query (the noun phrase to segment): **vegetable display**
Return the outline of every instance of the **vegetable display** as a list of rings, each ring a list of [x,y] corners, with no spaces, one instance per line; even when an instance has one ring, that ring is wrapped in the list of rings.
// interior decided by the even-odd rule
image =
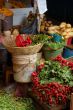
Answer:
[[[64,59],[60,56],[57,57],[53,60],[45,61],[45,63],[38,66],[37,67],[37,71],[33,72],[32,75],[32,80],[33,84],[32,91],[37,99],[43,104],[43,103],[47,105],[49,107],[53,106],[66,104],[68,99],[70,98],[71,92],[73,92],[73,72],[72,74],[73,70],[73,63],[68,61]]]
[[[45,61],[45,63],[41,65],[40,64],[37,68],[36,76],[40,84],[46,84],[52,82],[58,82],[64,85],[66,85],[73,86],[73,73],[72,75],[73,68],[73,63],[71,62],[69,62],[61,57],[62,56],[59,56],[57,57],[53,60]],[[33,72],[32,76],[34,74]]]
[[[57,34],[50,34],[50,39],[47,40],[44,45],[45,48],[48,48],[52,50],[57,50],[64,47],[65,45],[65,40],[62,38],[63,37]]]
[[[16,98],[14,97],[10,94],[8,94],[3,91],[1,91],[0,94],[0,110],[35,110],[35,106],[34,108],[33,103],[31,99],[29,98]]]
[[[27,34],[19,35],[21,34],[17,35],[15,40],[16,46],[20,47],[24,47],[37,44],[41,43],[45,43],[48,39],[48,35],[43,34],[31,35],[25,35]]]
[[[57,82],[61,83],[62,84],[68,84],[73,86],[73,76],[71,70],[68,66],[64,66],[60,65],[60,63],[56,61],[55,62],[51,61],[46,61],[45,64],[44,68],[43,68],[38,76],[39,76],[40,82],[42,84],[56,81]]]

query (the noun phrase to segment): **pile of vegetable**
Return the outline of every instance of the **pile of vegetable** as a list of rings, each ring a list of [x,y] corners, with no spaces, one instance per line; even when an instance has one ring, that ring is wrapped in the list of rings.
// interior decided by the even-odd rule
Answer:
[[[40,82],[41,84],[53,82],[55,81],[60,83],[63,84],[73,85],[73,75],[70,73],[72,73],[70,68],[67,66],[62,66],[59,62],[47,61],[46,60],[45,64],[44,68],[43,68],[38,76],[39,76]],[[38,68],[39,68],[39,67],[38,66]]]
[[[16,98],[14,97],[10,94],[8,94],[3,91],[1,91],[0,94],[0,110],[35,110],[35,108],[34,108],[32,100],[29,98]]]
[[[37,76],[39,80],[40,84],[44,84],[52,82],[57,82],[62,84],[65,85],[73,86],[73,73],[72,75],[73,68],[73,62],[70,62],[64,59],[60,56],[57,57],[53,60],[45,61],[45,63],[41,65],[40,64],[37,68]]]
[[[46,47],[52,50],[57,50],[64,47],[65,45],[65,41],[62,36],[61,36],[58,34],[50,34],[50,39],[48,36],[48,39],[44,45],[44,47]]]
[[[71,93],[73,93],[73,62],[70,62],[64,59],[60,56],[57,57],[53,60],[45,61],[45,63],[38,66],[37,67],[37,71],[34,71],[32,74],[32,83],[33,81],[32,91],[34,95],[36,98],[37,99],[39,100],[39,103],[44,104],[48,107],[50,108],[55,106],[67,104],[67,102],[70,98]]]
[[[16,46],[20,47],[24,47],[37,44],[46,42],[48,39],[48,35],[43,34],[31,35],[25,35],[27,34],[19,35],[21,34],[17,35],[15,40]]]

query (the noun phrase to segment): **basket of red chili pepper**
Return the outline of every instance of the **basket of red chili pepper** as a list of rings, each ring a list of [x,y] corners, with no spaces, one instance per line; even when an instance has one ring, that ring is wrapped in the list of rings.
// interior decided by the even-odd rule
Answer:
[[[8,37],[4,38],[4,42],[3,43],[4,45],[10,53],[16,55],[14,54],[19,55],[29,55],[37,53],[40,51],[43,45],[43,42],[36,42],[36,44],[32,38],[32,35],[24,35],[26,34],[22,35],[20,35],[20,34],[15,37],[16,38],[10,37],[11,38]]]

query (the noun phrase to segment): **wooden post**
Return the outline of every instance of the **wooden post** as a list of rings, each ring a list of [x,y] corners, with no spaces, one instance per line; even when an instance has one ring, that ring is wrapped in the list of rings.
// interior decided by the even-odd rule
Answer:
[[[70,110],[73,110],[73,94],[72,92],[71,97],[70,108]]]

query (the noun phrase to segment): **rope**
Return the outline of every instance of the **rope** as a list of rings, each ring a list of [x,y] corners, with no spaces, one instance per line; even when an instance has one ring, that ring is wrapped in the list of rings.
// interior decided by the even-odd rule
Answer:
[[[34,70],[35,72],[36,67],[37,55],[38,54],[35,54],[31,55],[13,55],[12,61],[13,59],[13,67],[14,75],[14,79],[19,82],[30,82],[31,80],[31,74]]]

